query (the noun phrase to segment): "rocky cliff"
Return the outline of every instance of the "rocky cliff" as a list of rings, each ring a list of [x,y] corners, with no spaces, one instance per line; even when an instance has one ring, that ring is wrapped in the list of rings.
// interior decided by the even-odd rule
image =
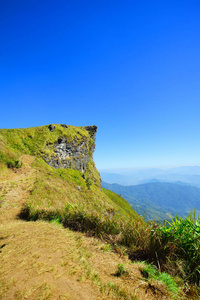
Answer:
[[[51,166],[58,168],[70,168],[74,169],[79,170],[83,173],[85,173],[87,169],[88,162],[93,158],[93,153],[95,149],[95,138],[97,130],[97,126],[90,126],[80,128],[87,131],[90,135],[85,135],[78,136],[73,139],[67,134],[70,129],[67,125],[61,125],[65,130],[64,135],[59,137],[57,141],[51,143],[47,142],[46,147],[52,151],[51,155],[45,156],[45,161]],[[49,125],[49,129],[52,133],[57,127],[53,125]]]

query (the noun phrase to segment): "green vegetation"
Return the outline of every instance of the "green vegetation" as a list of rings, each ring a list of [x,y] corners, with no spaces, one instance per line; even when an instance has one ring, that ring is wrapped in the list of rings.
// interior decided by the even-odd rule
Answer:
[[[86,180],[86,185],[89,190],[92,183],[90,179],[88,177]]]
[[[80,127],[70,126],[66,128],[62,127],[63,126],[56,124],[54,131],[50,131],[48,125],[46,126],[37,127],[22,129],[0,129],[1,143],[8,149],[12,149],[13,152],[20,154],[23,150],[23,153],[39,155],[48,154],[48,150],[46,147],[47,143],[52,143],[57,142],[59,137],[66,137],[69,143],[74,142],[79,143],[83,137],[90,139],[89,133],[85,130]]]
[[[35,219],[40,218],[49,220],[57,218],[64,220],[66,215],[76,215],[90,216],[94,217],[95,216],[99,218],[99,220],[108,219],[108,222],[112,223],[109,214],[110,210],[114,212],[113,220],[120,223],[121,219],[124,219],[124,221],[132,216],[130,206],[130,211],[125,210],[117,203],[115,198],[111,199],[105,194],[91,181],[90,189],[88,190],[87,182],[83,177],[80,171],[69,169],[56,169],[49,166],[41,159],[36,159],[33,165],[34,169],[38,172],[31,192],[24,211],[29,212],[29,219]],[[144,223],[140,217],[135,212],[136,219],[141,222]]]
[[[173,278],[173,277],[168,274],[164,272],[162,273],[157,270],[154,265],[150,264],[148,264],[145,262],[141,262],[141,272],[144,277],[151,283],[153,281],[157,280],[162,282],[167,288],[170,293],[171,291],[172,297],[173,299],[177,299],[180,295],[180,291],[178,285]]]
[[[7,165],[7,167],[12,169],[17,168],[19,168],[20,167],[20,163],[18,159],[15,159],[17,158],[13,155],[14,156],[10,155],[4,155],[2,152],[0,155],[0,162],[1,162]]]
[[[128,275],[128,273],[129,273],[127,268],[126,267],[123,263],[121,263],[117,265],[117,270],[115,274],[118,278],[119,277],[123,275]]]
[[[80,127],[69,126],[65,128],[60,125],[55,125],[55,130],[51,132],[47,126],[35,127],[31,128],[21,129],[0,129],[0,162],[6,163],[8,161],[14,161],[19,160],[20,154],[26,154],[35,155],[44,158],[54,154],[50,146],[54,143],[57,142],[60,137],[65,137],[69,143],[72,142],[76,142],[77,146],[81,142],[83,138],[88,139],[88,144],[91,139],[89,133],[85,130]],[[12,167],[15,167],[15,165],[11,163]]]
[[[124,209],[127,213],[129,215],[136,219],[138,219],[138,214],[133,210],[131,206],[124,198],[113,192],[104,188],[103,187],[103,192],[113,201],[124,211]]]
[[[199,219],[194,215],[191,214],[185,219],[178,217],[162,226],[153,222],[150,224],[150,228],[143,232],[146,238],[143,240],[147,241],[143,245],[140,243],[135,251],[132,251],[131,255],[132,259],[145,260],[154,264],[160,271],[164,272],[164,275],[159,275],[159,278],[170,283],[170,278],[166,273],[177,276],[182,280],[182,284],[185,282],[193,283],[198,289],[200,285],[200,224]],[[146,269],[143,271],[149,274],[158,276],[158,270],[151,266],[150,269]]]
[[[103,244],[101,247],[102,250],[106,252],[106,251],[110,252],[111,250],[112,249],[110,244]]]
[[[195,210],[192,216],[192,213],[190,213],[187,218],[176,217],[175,219],[170,222],[168,222],[168,226],[163,226],[158,229],[162,235],[162,245],[165,251],[172,261],[181,262],[181,269],[183,278],[196,283],[196,284],[200,285],[200,225],[199,218],[196,218]]]

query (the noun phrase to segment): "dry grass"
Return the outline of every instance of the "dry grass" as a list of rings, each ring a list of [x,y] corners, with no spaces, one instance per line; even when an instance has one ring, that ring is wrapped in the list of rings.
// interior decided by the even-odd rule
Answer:
[[[19,220],[0,227],[1,233],[1,244],[5,246],[1,250],[1,268],[0,272],[1,292],[2,300],[17,299],[124,299],[143,299],[169,299],[166,296],[166,288],[158,289],[156,284],[154,285],[155,293],[150,289],[148,291],[148,284],[142,276],[138,267],[130,263],[127,257],[120,257],[116,253],[101,251],[101,243],[94,238],[90,238],[79,233],[64,229],[56,224],[44,223],[43,221],[26,223]],[[126,265],[129,271],[129,277],[116,277],[115,273],[119,263]],[[159,298],[162,294],[166,297]]]

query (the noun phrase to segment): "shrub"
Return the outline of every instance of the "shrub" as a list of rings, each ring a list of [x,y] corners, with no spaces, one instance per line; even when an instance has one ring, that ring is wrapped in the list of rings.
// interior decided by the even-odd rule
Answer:
[[[176,260],[180,259],[185,261],[184,267],[185,269],[184,271],[188,280],[192,281],[199,284],[200,280],[200,225],[199,218],[196,218],[194,211],[194,215],[190,214],[185,219],[177,217],[167,224],[170,226],[164,226],[159,228],[159,231],[161,231],[163,240],[164,241],[163,246],[171,260]]]
[[[20,162],[19,161],[16,157],[17,156],[7,155],[3,154],[5,153],[0,153],[0,161],[6,165],[7,165],[8,168],[12,169],[16,168],[20,168],[21,166]]]

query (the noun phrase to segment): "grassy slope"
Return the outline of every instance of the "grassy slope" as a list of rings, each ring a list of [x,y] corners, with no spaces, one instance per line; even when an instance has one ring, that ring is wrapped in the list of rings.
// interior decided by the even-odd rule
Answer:
[[[48,131],[47,126],[37,128],[10,130],[0,130],[0,148],[1,152],[0,175],[2,185],[0,186],[1,212],[4,225],[0,227],[2,231],[1,238],[2,242],[0,246],[5,256],[3,256],[4,266],[0,275],[3,299],[24,299],[26,287],[18,279],[17,274],[13,274],[13,281],[9,279],[12,272],[7,262],[7,258],[11,261],[16,260],[12,265],[12,269],[22,258],[19,268],[21,273],[29,274],[29,268],[23,269],[30,254],[33,253],[32,264],[38,263],[34,274],[50,272],[52,280],[45,279],[42,286],[39,285],[38,279],[34,279],[37,284],[36,289],[31,289],[32,283],[29,284],[29,295],[35,299],[55,299],[56,289],[50,283],[56,278],[65,278],[66,274],[68,279],[73,274],[68,274],[66,269],[55,274],[51,268],[58,268],[55,264],[48,261],[54,258],[53,253],[62,248],[58,245],[63,243],[64,236],[60,241],[57,230],[52,232],[52,245],[45,245],[45,236],[51,235],[51,225],[46,223],[30,223],[31,229],[29,230],[25,222],[15,220],[16,214],[24,206],[23,212],[29,220],[43,219],[56,222],[60,221],[65,226],[80,230],[87,231],[99,229],[98,236],[102,236],[104,232],[110,237],[111,232],[117,237],[113,241],[124,244],[137,244],[137,240],[144,241],[146,226],[141,218],[131,208],[125,200],[112,192],[105,190],[101,191],[97,185],[92,182],[89,188],[81,172],[69,169],[55,169],[47,165],[42,158],[44,154],[43,148],[47,141],[55,142],[63,134],[67,133],[59,126],[53,134]],[[122,284],[115,285],[113,277],[109,277],[105,280],[101,265],[98,276],[93,274],[97,271],[90,268],[93,263],[88,260],[89,254],[80,258],[78,257],[72,259],[63,248],[62,253],[67,256],[67,261],[73,260],[72,269],[78,264],[83,263],[84,274],[78,272],[75,281],[81,278],[90,279],[90,285],[94,283],[96,287],[93,291],[98,291],[99,295],[86,299],[118,299],[134,299],[136,290],[140,292],[136,299],[140,299],[148,293],[148,299],[160,299],[161,294],[168,295],[165,287],[153,287],[157,294],[151,295],[153,283],[145,279],[142,285],[146,289],[137,288],[124,293],[124,288],[128,283],[133,286],[131,275],[123,279]],[[47,266],[43,268],[39,258],[41,253],[48,253],[49,246],[54,249],[47,260]],[[27,238],[35,242],[34,246],[42,243],[44,249],[40,251],[35,248],[29,247],[23,243]],[[80,132],[83,129],[72,127],[71,137],[81,138]],[[98,176],[98,172],[91,161],[88,174]],[[85,252],[85,246],[76,244],[70,251],[77,252],[77,246],[81,252]],[[14,251],[15,245],[19,242],[24,250]],[[115,249],[122,257],[124,252],[118,245]],[[23,157],[29,157],[29,164],[26,171],[26,163]],[[104,244],[102,249],[110,251],[111,247]],[[64,296],[57,299],[73,299],[73,296]],[[137,270],[138,274],[133,280],[139,279],[141,273]],[[115,224],[120,224],[120,230],[116,231]],[[50,296],[46,295],[46,285],[49,290]],[[38,295],[34,296],[35,291],[39,288]],[[70,233],[76,240],[76,233]],[[90,244],[87,253],[91,249],[95,251]],[[18,287],[14,289],[16,293],[12,294],[14,285]],[[84,131],[84,135],[89,138],[88,133]],[[94,261],[100,259],[93,253],[95,257]],[[102,264],[104,260],[104,254],[101,258]],[[111,268],[108,274],[113,275]],[[58,244],[55,250],[53,244]],[[111,266],[114,260],[110,259]],[[18,169],[12,169],[15,165]],[[37,231],[37,235],[31,233]],[[10,248],[3,246],[8,244]],[[81,296],[76,298],[85,299]],[[9,256],[6,250],[9,249]],[[117,268],[116,263],[113,268]]]
[[[131,206],[124,198],[113,192],[104,188],[103,187],[103,192],[115,203],[124,211],[129,215],[134,218],[137,219],[138,219],[138,214],[133,210]]]
[[[121,204],[119,205],[99,189],[100,176],[94,165],[92,158],[89,163],[85,177],[91,177],[97,184],[93,184],[88,188],[86,180],[82,177],[82,173],[76,170],[68,169],[56,169],[49,166],[44,162],[43,158],[48,155],[53,155],[53,150],[45,146],[50,143],[55,143],[61,137],[65,136],[69,142],[76,140],[78,142],[85,138],[88,143],[88,148],[93,142],[88,132],[80,127],[68,126],[68,129],[64,128],[60,125],[56,125],[55,129],[52,133],[47,126],[23,129],[4,129],[0,130],[0,168],[4,169],[6,164],[9,167],[19,167],[21,163],[19,158],[23,154],[33,155],[37,157],[33,166],[37,171],[37,176],[32,190],[27,203],[31,213],[33,214],[37,211],[54,211],[58,210],[63,211],[67,204],[77,205],[79,209],[86,209],[91,212],[95,212],[102,215],[108,215],[109,211],[114,211],[116,219],[134,216],[137,220],[141,218],[130,208],[126,211],[123,207],[123,200],[125,205],[126,201],[121,199]],[[78,186],[82,187],[79,192]]]
[[[66,206],[69,206],[80,210],[84,210],[106,216],[111,211],[115,212],[114,218],[118,219],[121,218],[126,219],[132,216],[137,219],[141,219],[130,207],[129,210],[123,208],[123,201],[126,205],[126,201],[122,198],[120,205],[118,203],[115,198],[111,198],[101,191],[96,185],[92,184],[89,190],[82,176],[81,172],[75,170],[63,169],[55,169],[49,166],[40,159],[37,159],[34,164],[34,167],[37,171],[37,176],[27,203],[33,215],[35,211],[44,211],[48,212],[60,210],[61,212],[65,210]],[[80,190],[77,188],[80,187]]]
[[[54,300],[75,299],[79,300],[98,299],[112,299],[143,300],[146,296],[150,300],[160,299],[164,294],[167,300],[170,298],[165,285],[160,282],[152,281],[142,276],[143,265],[137,264],[133,264],[124,253],[120,249],[116,248],[117,253],[112,251],[112,247],[104,241],[99,240],[95,238],[85,236],[84,234],[64,228],[55,221],[52,223],[40,221],[34,222],[25,222],[16,218],[18,211],[20,211],[23,202],[29,201],[34,194],[34,186],[40,177],[42,171],[38,169],[38,162],[31,156],[25,155],[21,157],[23,163],[21,168],[13,170],[9,169],[5,172],[0,172],[0,196],[4,195],[0,213],[0,251],[1,259],[0,282],[0,298],[3,300],[20,300],[24,299],[43,300],[47,299]],[[73,185],[75,173],[68,175],[71,179],[66,187],[66,192]],[[116,275],[119,269],[129,271],[117,276]],[[51,187],[50,177],[46,177],[46,182]],[[60,187],[60,183],[58,178],[58,190]],[[57,195],[52,190],[50,194]],[[65,180],[60,177],[61,182]],[[59,200],[55,198],[55,203]]]
[[[48,126],[44,126],[28,128],[24,129],[0,129],[0,135],[1,147],[0,149],[5,156],[10,154],[12,157],[12,154],[16,156],[21,154],[22,152],[28,154],[32,154],[39,156],[47,155],[53,152],[46,147],[46,143],[52,143],[57,142],[58,138],[65,136],[69,142],[76,140],[79,141],[84,137],[89,139],[89,132],[80,127],[70,126],[67,128],[65,128],[60,125],[55,125],[55,130],[50,132]]]

